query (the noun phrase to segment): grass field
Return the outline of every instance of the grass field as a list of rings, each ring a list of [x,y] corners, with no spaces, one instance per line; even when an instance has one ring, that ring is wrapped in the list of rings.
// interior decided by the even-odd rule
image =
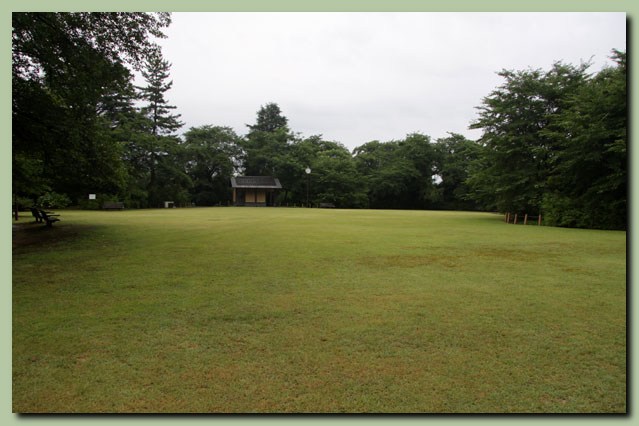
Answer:
[[[499,215],[481,213],[257,208],[198,208],[112,212],[62,211],[62,220],[49,229],[24,217],[14,233],[13,268],[13,412],[194,412],[502,413],[615,413],[626,412],[626,233],[507,225]]]

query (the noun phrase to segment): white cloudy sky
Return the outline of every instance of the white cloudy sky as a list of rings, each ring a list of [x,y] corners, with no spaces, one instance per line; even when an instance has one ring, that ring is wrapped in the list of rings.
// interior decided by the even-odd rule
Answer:
[[[240,135],[246,134],[246,124],[254,123],[257,110],[268,102],[276,102],[288,118],[290,129],[305,136],[322,134],[325,139],[341,142],[350,149],[372,140],[385,141],[402,138],[410,132],[420,132],[437,139],[452,131],[476,140],[482,133],[468,130],[482,99],[503,82],[495,73],[502,69],[548,68],[557,61],[575,64],[592,59],[594,72],[609,63],[611,49],[626,49],[626,13],[239,13],[173,13],[173,23],[166,31],[168,38],[160,41],[166,59],[172,63],[171,76],[175,84],[167,96],[186,124],[183,130],[204,124],[230,126]]]

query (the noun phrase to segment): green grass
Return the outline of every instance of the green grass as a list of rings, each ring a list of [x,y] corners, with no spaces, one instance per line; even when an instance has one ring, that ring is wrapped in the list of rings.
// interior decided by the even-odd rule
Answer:
[[[201,208],[112,212],[62,211],[62,221],[48,229],[25,218],[13,238],[13,412],[256,412],[531,413],[620,413],[626,410],[626,233],[508,225],[494,214],[446,212],[242,208]]]

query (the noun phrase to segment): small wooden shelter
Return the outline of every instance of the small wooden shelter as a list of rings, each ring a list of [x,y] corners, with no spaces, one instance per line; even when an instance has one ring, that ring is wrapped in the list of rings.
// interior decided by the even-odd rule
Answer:
[[[233,205],[238,206],[274,206],[277,193],[282,187],[278,179],[270,176],[240,176],[231,178],[231,186],[233,189]]]

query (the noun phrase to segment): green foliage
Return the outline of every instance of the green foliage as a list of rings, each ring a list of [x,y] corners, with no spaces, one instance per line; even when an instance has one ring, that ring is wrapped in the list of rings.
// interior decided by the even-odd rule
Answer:
[[[507,82],[483,100],[479,120],[471,127],[483,129],[481,156],[469,166],[470,173],[466,180],[472,198],[487,207],[503,211],[534,214],[543,212],[545,223],[560,226],[611,229],[625,229],[627,217],[627,123],[626,54],[614,50],[613,57],[617,64],[592,76],[586,74],[587,64],[576,67],[559,63],[546,73],[539,70],[515,72],[504,71],[500,74]]]
[[[12,199],[13,205],[12,207],[15,212],[16,207],[18,211],[20,211],[28,209],[36,204],[33,198],[15,196],[13,200]]]
[[[543,204],[544,211],[552,224],[576,227],[612,229],[625,229],[627,217],[627,121],[626,57],[625,53],[614,51],[617,67],[605,69],[584,84],[566,102],[568,107],[558,115],[556,131],[548,133],[557,140],[553,162],[554,170],[548,181],[549,192]]]
[[[331,203],[338,207],[365,207],[368,203],[365,195],[366,185],[360,177],[350,152],[340,143],[322,140],[321,134],[302,139],[292,135],[286,124],[288,120],[282,114],[278,105],[272,103],[260,108],[257,115],[257,124],[248,126],[250,130],[247,136],[240,142],[243,152],[239,157],[241,161],[241,170],[244,175],[265,175],[278,177],[283,186],[283,190],[278,200],[279,204],[306,204]],[[311,169],[311,175],[305,173],[306,167]]]
[[[356,148],[354,154],[356,168],[364,178],[367,185],[369,204],[371,208],[389,208],[414,209],[435,208],[440,204],[441,194],[434,185],[433,178],[437,168],[437,154],[428,136],[416,133],[407,135],[404,140],[382,143],[378,141],[372,141]]]
[[[190,129],[184,135],[184,141],[182,145],[186,167],[186,171],[193,183],[193,187],[191,191],[194,202],[199,206],[214,205],[228,202],[231,198],[231,193],[229,181],[239,165],[239,158],[241,154],[240,139],[231,128],[207,125]]]
[[[462,135],[451,133],[449,137],[438,139],[434,145],[437,156],[437,173],[442,180],[436,187],[441,193],[441,207],[448,210],[478,210],[480,206],[474,198],[474,194],[469,186],[467,181],[471,175],[472,166],[480,157],[482,153],[482,145],[467,139]]]
[[[111,132],[112,117],[105,114],[109,98],[123,91],[132,77],[125,64],[139,68],[143,60],[154,48],[149,36],[162,37],[161,29],[170,23],[169,13],[29,13],[17,12],[12,14],[12,142],[14,157],[14,191],[22,194],[37,193],[48,187],[77,199],[89,192],[103,191],[116,192],[122,189],[125,181],[125,168],[122,162],[121,145],[113,143]]]
[[[71,204],[71,200],[69,198],[66,194],[61,194],[54,192],[48,192],[37,198],[36,206],[44,208],[63,208],[68,206]]]
[[[567,227],[583,227],[588,217],[588,213],[574,200],[568,197],[555,193],[548,193],[544,195],[542,206],[544,214],[543,218],[544,224],[552,226]]]
[[[44,176],[43,167],[44,160],[18,152],[13,152],[12,173],[13,193],[20,194],[33,198],[46,191],[51,190],[47,180]]]
[[[548,130],[557,127],[556,119],[566,106],[566,101],[585,81],[588,64],[577,67],[557,63],[549,70],[503,71],[498,74],[505,79],[505,83],[483,100],[478,119],[470,128],[484,129],[479,143],[484,146],[482,153],[483,157],[467,182],[475,193],[477,201],[486,203],[485,196],[491,197],[490,204],[500,211],[538,214],[551,170],[551,163],[557,141],[548,135]]]
[[[287,161],[287,156],[289,149],[289,142],[293,138],[287,128],[279,128],[271,132],[267,131],[252,131],[241,141],[241,145],[243,152],[242,163],[245,175],[260,176],[278,176],[280,171]]]
[[[254,125],[248,125],[250,133],[257,132],[265,132],[270,133],[275,132],[280,129],[287,129],[287,125],[288,119],[283,115],[279,106],[275,103],[268,103],[259,109],[257,113],[256,124]]]
[[[401,181],[394,176],[394,172],[402,167],[406,167],[406,163],[394,160],[394,153],[397,148],[397,142],[392,142],[382,143],[378,141],[372,141],[356,148],[353,152],[357,170],[363,177],[367,185],[367,193],[369,200],[369,204],[371,208],[392,207],[391,203],[397,199],[402,190],[400,185]]]
[[[158,150],[151,157],[153,160],[147,186],[149,207],[159,207],[163,206],[165,201],[172,201],[179,205],[190,204],[190,195],[189,190],[192,186],[192,182],[184,167],[185,150],[176,138],[168,137],[157,137],[155,148]]]
[[[59,75],[66,71],[79,72],[88,71],[80,66],[84,54],[92,52],[110,63],[129,62],[138,70],[148,52],[155,47],[149,40],[150,36],[165,38],[162,29],[171,23],[170,13],[103,13],[99,12],[49,13],[17,12],[12,14],[13,47],[12,51],[14,71],[27,79],[38,79],[45,75]]]
[[[151,51],[146,60],[142,74],[147,85],[140,88],[140,97],[145,103],[140,109],[140,116],[136,122],[143,134],[134,140],[130,148],[135,154],[135,160],[138,166],[136,184],[142,185],[147,197],[144,207],[161,207],[165,201],[172,201],[180,205],[190,203],[189,191],[192,183],[185,169],[184,147],[180,146],[180,139],[171,134],[184,125],[179,120],[180,114],[170,114],[176,107],[169,104],[164,95],[172,87],[172,81],[167,81],[169,77],[170,64],[163,58],[160,50],[156,49]]]
[[[301,203],[306,203],[305,193],[308,188],[309,194],[309,201],[313,206],[322,203],[332,203],[337,207],[346,208],[365,207],[367,203],[364,184],[358,174],[350,152],[342,145],[336,142],[325,141],[319,136],[313,136],[299,142],[294,146],[293,155],[296,159],[297,168],[293,177],[291,195],[293,199]],[[306,167],[311,168],[311,174],[307,175],[305,171]]]
[[[142,75],[147,85],[139,88],[141,100],[147,103],[140,109],[143,116],[147,117],[150,127],[148,130],[153,136],[166,135],[170,135],[184,125],[179,120],[180,114],[171,114],[170,112],[177,107],[168,104],[168,102],[165,98],[165,93],[171,89],[173,82],[168,81],[171,64],[163,58],[160,49],[152,50],[146,60],[145,65],[142,71]]]

